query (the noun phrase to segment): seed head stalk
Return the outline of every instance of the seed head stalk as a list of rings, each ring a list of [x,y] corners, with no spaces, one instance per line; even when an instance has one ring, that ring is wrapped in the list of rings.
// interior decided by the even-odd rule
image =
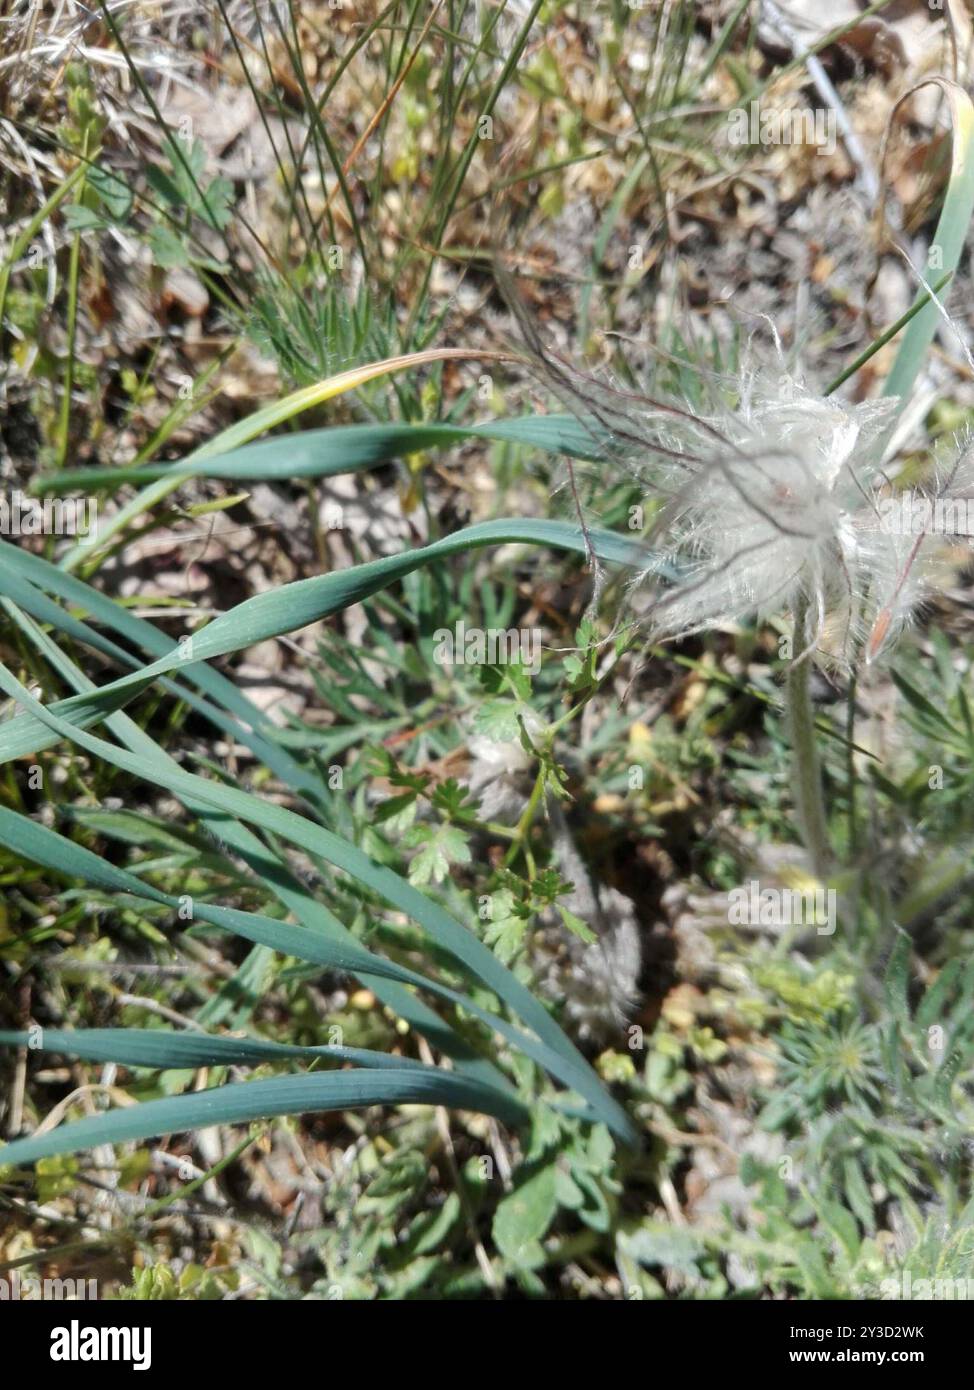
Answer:
[[[813,639],[808,619],[808,600],[803,596],[796,601],[794,619],[794,659],[789,669],[786,684],[786,699],[791,738],[792,763],[795,803],[801,832],[810,857],[813,872],[820,879],[825,879],[831,861],[820,763],[818,753],[810,685],[811,661],[807,658],[808,644]]]

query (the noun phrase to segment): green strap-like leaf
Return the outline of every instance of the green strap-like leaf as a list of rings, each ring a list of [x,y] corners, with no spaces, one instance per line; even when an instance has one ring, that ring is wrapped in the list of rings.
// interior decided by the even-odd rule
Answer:
[[[943,279],[943,274],[956,271],[968,238],[974,206],[974,104],[961,86],[940,77],[933,77],[926,80],[938,84],[946,97],[953,123],[950,173],[943,206],[923,273],[930,279]],[[944,322],[941,307],[929,300],[913,317],[901,341],[894,364],[884,385],[883,395],[900,399],[900,410],[904,407],[938,328]]]
[[[196,663],[245,649],[261,641],[295,631],[349,607],[430,562],[485,545],[524,542],[585,554],[587,544],[579,527],[560,522],[504,520],[474,525],[429,545],[333,573],[285,585],[250,598],[192,635],[189,645],[178,644],[156,662],[100,688],[95,694],[72,697],[51,707],[60,717],[83,726],[96,716],[120,707],[160,676],[182,669],[190,680]],[[599,560],[661,573],[661,563],[642,547],[611,532],[592,529],[588,536]],[[7,721],[0,732],[0,762],[43,748],[55,742],[29,714]]]
[[[510,1102],[500,1094],[468,1078],[432,1069],[379,1068],[288,1076],[226,1085],[183,1096],[155,1100],[74,1122],[40,1136],[16,1140],[0,1149],[0,1164],[27,1164],[52,1155],[76,1152],[93,1147],[226,1124],[244,1123],[268,1117],[367,1107],[372,1105],[427,1104],[474,1110],[503,1119],[510,1114]]]
[[[268,1040],[212,1035],[203,1032],[121,1027],[68,1030],[41,1028],[31,1031],[0,1030],[0,1045],[65,1054],[86,1060],[159,1070],[196,1068],[208,1066],[250,1065],[291,1059],[328,1061],[375,1068],[432,1070],[418,1061],[372,1050],[333,1045],[303,1046],[276,1043]]]
[[[180,463],[124,468],[67,469],[38,478],[33,491],[44,492],[148,482],[171,476],[219,478],[241,482],[268,481],[330,476],[363,470],[421,451],[479,439],[526,445],[581,459],[598,459],[609,436],[597,421],[583,422],[568,414],[527,416],[466,427],[447,424],[366,424],[330,427],[276,437],[212,457],[199,457]]]

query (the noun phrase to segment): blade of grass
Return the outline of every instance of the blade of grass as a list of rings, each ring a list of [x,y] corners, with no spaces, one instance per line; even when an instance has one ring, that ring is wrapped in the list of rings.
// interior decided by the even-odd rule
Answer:
[[[253,1038],[243,1038],[167,1029],[142,1029],[133,1027],[76,1029],[64,1030],[45,1027],[27,1031],[0,1030],[0,1045],[64,1054],[85,1060],[158,1070],[200,1068],[210,1066],[241,1066],[288,1060],[327,1061],[393,1069],[431,1070],[421,1062],[373,1050],[332,1045],[303,1046]]]
[[[908,324],[931,300],[931,295],[924,291],[910,308],[886,330],[876,338],[837,376],[826,386],[823,394],[828,397],[853,375]],[[937,279],[932,286],[934,293],[938,293],[947,283],[954,273],[949,271]]]
[[[59,716],[75,722],[76,716],[95,717],[122,706],[161,675],[246,648],[266,638],[296,631],[358,602],[428,563],[484,545],[524,542],[587,555],[590,544],[599,560],[645,570],[665,571],[659,560],[643,547],[612,532],[590,528],[586,537],[578,527],[560,521],[506,519],[472,525],[429,545],[333,573],[291,583],[244,601],[143,669],[100,688],[93,694],[69,699],[56,705]],[[50,745],[34,721],[19,716],[6,722],[0,731],[0,761]]]
[[[39,494],[73,488],[92,489],[178,477],[178,484],[191,477],[221,478],[239,481],[262,481],[325,477],[354,472],[414,453],[478,439],[520,444],[589,461],[600,458],[607,432],[594,420],[587,422],[568,414],[532,415],[468,426],[439,423],[358,424],[310,430],[233,449],[216,457],[193,457],[178,464],[77,469],[39,476],[30,489]]]
[[[66,345],[63,390],[57,433],[57,466],[62,468],[66,460],[70,439],[71,401],[74,383],[74,366],[76,342],[81,239],[81,232],[76,230],[72,238],[69,260],[67,288],[68,296],[66,319]],[[87,173],[87,165],[82,162],[83,175],[78,187],[79,198],[83,195]],[[86,132],[82,159],[86,158],[88,137]]]
[[[28,1164],[49,1156],[165,1134],[182,1132],[220,1125],[245,1123],[267,1117],[400,1104],[450,1105],[503,1118],[511,1109],[487,1088],[465,1078],[431,1069],[425,1074],[414,1069],[353,1070],[327,1074],[294,1075],[225,1085],[187,1095],[150,1101],[75,1122],[38,1137],[20,1138],[0,1149],[0,1164]]]
[[[953,117],[953,134],[950,177],[942,211],[931,246],[940,250],[936,269],[951,275],[956,271],[967,237],[974,211],[974,105],[966,92],[955,84],[938,77],[927,81],[937,83],[946,94]],[[883,389],[883,395],[899,398],[905,404],[942,318],[942,307],[927,294],[927,302],[921,304],[919,296],[914,306],[916,312],[910,321]],[[892,122],[898,106],[898,102],[890,117]]]
[[[251,441],[258,435],[291,419],[301,413],[382,376],[417,366],[445,360],[474,358],[481,359],[512,360],[511,353],[443,348],[408,354],[355,368],[298,390],[228,427],[192,453],[186,463],[213,457]],[[60,567],[69,572],[91,555],[94,547],[103,544],[141,514],[148,511],[177,487],[185,475],[176,469],[146,488],[110,518],[96,536],[87,538],[68,551],[60,562]]]

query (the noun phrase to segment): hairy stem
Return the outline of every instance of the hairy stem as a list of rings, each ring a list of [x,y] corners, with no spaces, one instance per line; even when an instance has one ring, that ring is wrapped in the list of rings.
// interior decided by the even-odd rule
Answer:
[[[810,688],[811,661],[805,655],[809,639],[808,611],[806,600],[800,599],[796,605],[794,635],[794,660],[788,672],[786,692],[792,751],[793,788],[800,829],[811,859],[813,872],[820,878],[825,878],[831,857],[827,830],[821,771],[815,734],[814,717]]]

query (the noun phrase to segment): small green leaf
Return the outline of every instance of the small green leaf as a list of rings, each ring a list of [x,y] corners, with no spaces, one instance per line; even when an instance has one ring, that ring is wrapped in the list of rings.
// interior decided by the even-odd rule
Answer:
[[[220,176],[210,182],[205,191],[206,210],[199,208],[200,214],[220,231],[227,226],[233,215],[234,190],[232,183]]]
[[[523,711],[520,703],[509,699],[492,699],[484,702],[477,710],[474,722],[477,732],[494,741],[501,742],[516,740],[519,736],[520,728],[517,715]]]
[[[250,494],[246,492],[240,492],[228,496],[207,501],[188,505],[183,509],[187,515],[196,518],[227,510],[249,498]]]
[[[186,266],[189,262],[188,252],[182,241],[164,224],[157,224],[149,230],[148,239],[151,251],[158,266],[165,269]]]
[[[516,916],[506,916],[490,923],[483,937],[504,964],[509,964],[519,951],[523,943],[526,927],[524,920]]]
[[[435,829],[428,826],[418,826],[407,839],[407,845],[411,847],[420,843],[423,847],[410,864],[409,881],[415,886],[442,882],[450,872],[451,865],[459,863],[469,863],[471,858],[466,836],[463,831],[455,827],[445,826]]]
[[[561,904],[555,904],[565,926],[574,934],[587,944],[593,944],[597,942],[597,936],[585,922]]]
[[[168,172],[158,165],[150,165],[145,172],[146,180],[153,192],[168,206],[173,209],[177,209],[183,205],[185,200],[181,188]]]
[[[493,1222],[493,1236],[498,1249],[504,1256],[516,1264],[523,1262],[547,1232],[557,1210],[557,1171],[555,1165],[550,1164],[533,1173],[502,1199],[497,1208]]]
[[[558,1205],[572,1211],[579,1211],[585,1204],[585,1194],[575,1181],[569,1170],[558,1167],[556,1171],[556,1192]]]
[[[856,1259],[860,1245],[859,1231],[854,1216],[837,1202],[822,1200],[818,1205],[819,1215],[824,1223],[839,1241],[850,1259]]]
[[[94,166],[89,169],[87,178],[88,184],[94,191],[109,217],[115,223],[122,223],[128,218],[133,202],[132,190],[122,177],[114,172],[99,166]]]
[[[73,232],[80,232],[105,228],[107,224],[97,212],[80,204],[69,204],[64,209],[64,218],[66,227]]]

